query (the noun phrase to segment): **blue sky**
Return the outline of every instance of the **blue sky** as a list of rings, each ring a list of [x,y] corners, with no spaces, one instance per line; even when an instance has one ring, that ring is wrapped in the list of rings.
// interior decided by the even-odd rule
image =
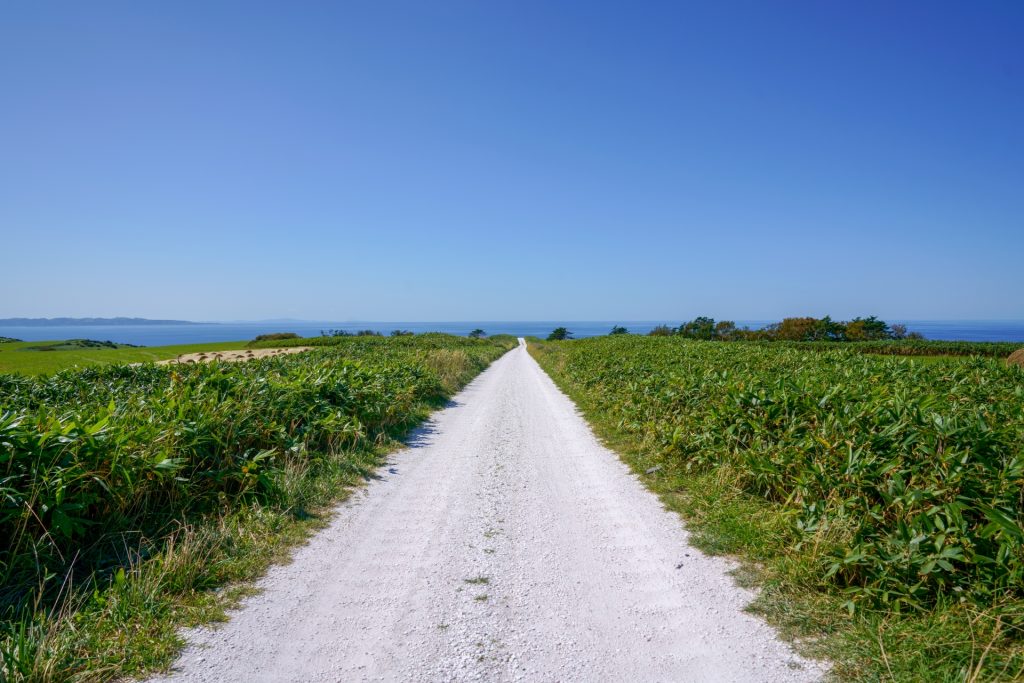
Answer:
[[[0,316],[129,315],[194,319],[294,318],[388,320],[677,320],[705,314],[718,318],[771,319],[793,314],[878,315],[895,319],[1023,319],[1024,299],[1024,2],[762,2],[722,2],[6,3],[0,10],[0,283]]]

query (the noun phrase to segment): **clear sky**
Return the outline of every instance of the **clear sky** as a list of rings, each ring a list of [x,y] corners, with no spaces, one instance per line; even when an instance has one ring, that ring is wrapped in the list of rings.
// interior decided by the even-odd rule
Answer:
[[[78,315],[229,319],[275,318],[413,320],[687,319],[700,314],[737,319],[772,319],[791,314],[878,315],[895,319],[1024,319],[1024,3],[1020,2],[595,2],[132,2],[6,2],[0,9],[0,317]]]

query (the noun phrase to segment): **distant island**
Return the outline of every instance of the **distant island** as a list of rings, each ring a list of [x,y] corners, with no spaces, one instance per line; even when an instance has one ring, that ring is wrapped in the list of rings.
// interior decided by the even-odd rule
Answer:
[[[140,325],[193,325],[204,324],[191,321],[175,320],[158,320],[139,318],[120,317],[108,318],[82,318],[60,317],[58,318],[12,318],[0,319],[0,326],[36,327],[59,326],[117,326]]]

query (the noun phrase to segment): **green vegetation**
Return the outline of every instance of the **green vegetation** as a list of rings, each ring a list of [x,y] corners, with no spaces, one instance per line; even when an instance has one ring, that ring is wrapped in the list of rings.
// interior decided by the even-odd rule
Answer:
[[[321,337],[341,337],[364,336],[382,336],[381,332],[370,329],[359,330],[354,332],[352,332],[342,329],[326,329],[321,331]],[[393,336],[400,336],[408,333],[406,331],[398,330],[397,329],[398,335],[393,334]]]
[[[981,356],[997,358],[1004,358],[1023,345],[1019,342],[984,342],[899,340],[901,341],[857,342],[849,345],[855,350],[861,353],[884,355],[919,356]]]
[[[510,340],[472,340],[444,335],[335,339],[328,349],[239,363],[118,366],[61,372],[45,379],[0,374],[0,667],[0,681],[110,680],[167,666],[181,643],[176,628],[216,618],[245,592],[237,583],[252,578],[325,519],[324,508],[371,474],[385,450],[493,360],[515,344]]]
[[[917,333],[908,333],[904,325],[889,325],[874,316],[859,318],[847,322],[833,321],[828,315],[821,319],[809,317],[788,318],[760,329],[739,328],[731,321],[717,321],[708,317],[699,317],[676,328],[660,325],[650,331],[647,336],[677,336],[687,339],[704,341],[747,342],[800,344],[804,348],[832,350],[836,347],[835,342],[843,342],[843,346],[860,353],[880,355],[927,356],[979,356],[1006,357],[1022,346],[1022,342],[926,341]]]
[[[273,333],[257,335],[253,341],[259,342],[262,341],[268,341],[288,339],[295,339],[299,338],[299,334],[291,332],[283,332],[279,333]]]
[[[662,336],[674,334],[690,339],[729,341],[844,341],[869,341],[910,339],[915,340],[924,339],[921,335],[913,332],[909,333],[904,325],[890,325],[874,316],[865,318],[857,317],[850,321],[833,321],[829,315],[819,319],[811,317],[791,317],[757,330],[738,328],[733,321],[716,321],[711,317],[700,316],[673,329],[666,326],[660,326],[651,331],[651,336]]]
[[[977,356],[997,358],[1004,358],[1020,347],[1022,343],[1010,342],[982,342],[906,340],[851,342],[840,345],[828,342],[754,342],[761,345],[786,346],[795,349],[822,351],[833,351],[840,350],[873,355],[925,357],[925,356],[956,356],[960,357]]]
[[[0,336],[0,344],[7,343],[20,342],[21,340],[13,338],[5,337]]]
[[[471,338],[477,339],[482,338],[486,336],[486,333],[483,329],[477,328],[473,330],[467,335]]]
[[[398,335],[391,334],[390,342],[379,335],[346,334],[340,335],[328,335],[284,340],[269,342],[251,342],[248,346],[252,348],[281,348],[293,346],[311,346],[315,347],[328,346],[351,345],[353,337],[357,337],[366,344],[379,344],[384,346],[421,345],[430,340],[445,340],[452,339],[451,335],[439,333],[430,333],[417,335],[403,333]],[[504,346],[513,346],[518,343],[516,337],[509,335],[494,335],[487,338],[457,337],[467,344],[488,346],[492,344],[498,344]]]
[[[608,334],[613,335],[628,334],[628,331],[627,327],[615,325]]]
[[[85,349],[108,349],[137,348],[137,345],[115,343],[111,341],[101,341],[86,339],[71,339],[67,340],[54,342],[38,342],[34,344],[21,344],[18,350],[25,351],[48,352],[59,351],[75,351]]]
[[[572,338],[572,333],[566,327],[557,327],[547,337],[547,341],[558,341],[570,339]]]
[[[133,347],[125,345],[103,346],[65,346],[68,342],[13,342],[0,345],[0,373],[17,373],[27,375],[47,374],[71,368],[131,363],[140,363],[172,359],[184,353],[232,350],[245,348],[247,342],[220,342],[156,347]],[[39,347],[48,347],[55,352],[40,351]]]
[[[1024,373],[1000,360],[973,357],[923,363],[849,352],[846,345],[770,344],[709,344],[672,337],[609,337],[531,345],[531,351],[609,441],[668,503],[687,517],[699,543],[710,552],[734,553],[745,559],[745,575],[764,587],[755,606],[812,652],[832,657],[839,676],[859,680],[1018,680],[1024,672]]]

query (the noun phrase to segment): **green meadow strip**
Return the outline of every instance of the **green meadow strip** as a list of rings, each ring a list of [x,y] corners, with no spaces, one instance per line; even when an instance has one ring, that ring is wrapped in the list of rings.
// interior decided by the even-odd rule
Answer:
[[[908,356],[914,357],[935,356],[954,356],[958,357],[975,356],[998,358],[1005,358],[1024,346],[1024,342],[985,342],[922,340],[881,340],[877,341],[831,342],[814,341],[808,342],[772,341],[754,342],[758,345],[784,346],[796,349],[810,349],[824,351],[845,350],[849,352],[877,355]]]
[[[563,342],[531,342],[530,350],[553,379],[576,401],[596,429],[667,503],[686,518],[697,543],[708,552],[735,554],[743,561],[740,579],[762,588],[754,607],[811,654],[832,659],[836,676],[846,680],[950,681],[1017,680],[1024,676],[1024,369],[977,356],[926,364],[798,344],[716,343],[623,335]]]

